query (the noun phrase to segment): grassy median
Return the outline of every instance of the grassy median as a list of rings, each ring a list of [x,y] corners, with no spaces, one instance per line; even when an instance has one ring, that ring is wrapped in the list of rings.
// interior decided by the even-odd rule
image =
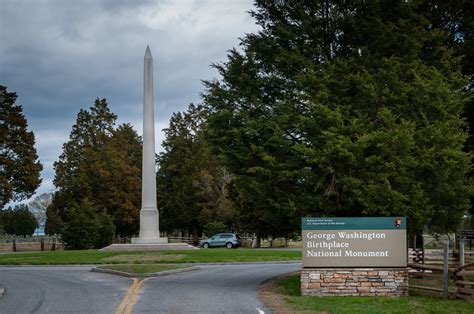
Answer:
[[[460,300],[445,300],[440,298],[417,296],[401,297],[397,298],[391,297],[321,297],[301,296],[300,283],[300,274],[281,279],[276,282],[278,293],[281,293],[290,307],[292,312],[297,313],[301,312],[308,313],[324,312],[325,313],[403,313],[474,313],[474,305],[468,301]]]
[[[83,250],[79,251],[73,250],[46,252],[11,254],[0,254],[0,265],[61,265],[84,264],[125,264],[188,263],[229,262],[255,262],[284,261],[301,260],[301,251],[269,250],[261,250],[242,248],[237,249],[208,249],[177,251],[117,252],[100,252],[96,250]]]
[[[161,272],[171,270],[181,269],[190,267],[176,265],[172,265],[150,264],[122,264],[118,265],[110,265],[97,267],[103,269],[114,270],[129,273],[135,273],[140,274]]]

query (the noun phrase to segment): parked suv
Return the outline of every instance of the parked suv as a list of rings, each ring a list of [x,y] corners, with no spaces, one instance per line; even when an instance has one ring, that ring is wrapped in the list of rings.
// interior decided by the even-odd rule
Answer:
[[[204,248],[217,247],[227,247],[228,249],[240,247],[242,243],[241,242],[240,236],[238,234],[230,233],[219,233],[209,238],[201,240],[200,242],[200,246]]]

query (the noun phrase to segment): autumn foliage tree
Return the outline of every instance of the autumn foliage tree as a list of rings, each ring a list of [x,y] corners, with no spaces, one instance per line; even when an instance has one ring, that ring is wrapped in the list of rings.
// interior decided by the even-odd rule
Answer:
[[[129,236],[136,234],[138,230],[138,220],[140,201],[141,175],[141,139],[129,124],[125,124],[115,127],[116,115],[111,112],[105,99],[97,99],[92,107],[88,110],[81,110],[78,115],[76,123],[72,129],[69,141],[63,145],[63,152],[55,164],[56,173],[54,182],[58,190],[54,195],[52,205],[48,208],[46,233],[60,233],[71,229],[68,211],[73,210],[78,217],[83,217],[79,211],[82,203],[89,212],[93,207],[99,216],[90,218],[108,224],[106,217],[111,217],[117,234]]]
[[[17,201],[31,197],[39,186],[41,182],[40,174],[42,166],[38,159],[37,153],[35,147],[35,138],[33,132],[28,130],[27,120],[22,112],[22,106],[15,104],[17,97],[16,93],[12,92],[8,92],[5,86],[0,85],[0,199],[0,209],[12,200]]]

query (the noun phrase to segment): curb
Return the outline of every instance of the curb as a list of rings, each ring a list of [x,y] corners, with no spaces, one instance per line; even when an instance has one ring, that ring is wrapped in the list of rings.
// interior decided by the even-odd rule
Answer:
[[[219,265],[243,265],[266,264],[295,264],[302,263],[302,260],[290,260],[286,261],[272,261],[250,262],[213,262],[205,263],[201,262],[191,263],[166,263],[169,264],[173,264],[189,266],[203,266],[210,265],[208,266]],[[17,268],[24,267],[83,267],[94,267],[106,265],[107,264],[50,264],[52,265],[44,264],[31,264],[27,265],[23,264],[17,265],[1,265],[0,263],[0,268],[7,267]]]
[[[33,268],[38,267],[38,268],[43,267],[58,267],[56,268],[65,267],[79,267],[77,268],[83,267],[81,268],[88,267],[93,267],[99,265],[103,265],[101,264],[17,264],[19,265],[11,264],[6,264],[4,265],[0,264],[0,268],[6,267],[15,268],[19,268],[23,267],[25,268],[29,267]]]
[[[302,260],[292,260],[288,261],[271,261],[251,262],[219,262],[199,263],[181,263],[181,265],[196,265],[200,266],[227,265],[253,265],[264,264],[262,265],[269,264],[302,264]]]
[[[92,267],[90,271],[92,272],[103,273],[122,276],[131,278],[132,277],[157,277],[180,273],[198,270],[201,268],[197,267],[193,266],[193,267],[179,269],[169,270],[153,273],[131,273],[114,270],[109,269],[105,269],[97,267]]]

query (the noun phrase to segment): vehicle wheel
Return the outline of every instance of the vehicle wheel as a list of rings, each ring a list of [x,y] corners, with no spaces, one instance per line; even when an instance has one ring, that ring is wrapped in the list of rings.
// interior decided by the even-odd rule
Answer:
[[[203,248],[207,248],[206,249],[210,247],[209,242],[208,244],[207,242],[203,244]]]
[[[233,244],[229,242],[226,244],[226,246],[228,249],[232,249],[233,248]]]

